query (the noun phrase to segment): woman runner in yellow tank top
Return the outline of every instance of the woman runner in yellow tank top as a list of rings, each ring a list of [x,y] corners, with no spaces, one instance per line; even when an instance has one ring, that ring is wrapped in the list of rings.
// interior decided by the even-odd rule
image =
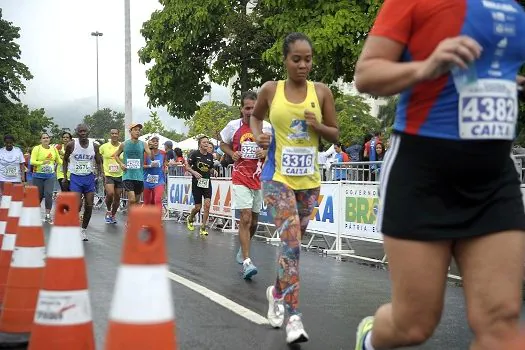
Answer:
[[[291,33],[284,39],[283,54],[288,77],[285,81],[268,81],[262,87],[250,121],[250,125],[258,144],[269,152],[261,176],[263,183],[264,199],[272,216],[282,242],[282,251],[278,259],[278,274],[275,284],[267,288],[266,295],[269,303],[268,320],[273,327],[280,328],[284,321],[285,311],[290,315],[286,328],[288,344],[308,341],[308,335],[304,329],[298,307],[299,301],[299,259],[301,238],[306,229],[320,190],[320,175],[317,163],[317,152],[320,136],[332,143],[338,142],[338,132],[334,100],[331,91],[325,84],[309,82],[307,77],[312,68],[312,45],[310,39],[302,33]],[[272,135],[262,133],[262,122],[268,111],[272,129]]]

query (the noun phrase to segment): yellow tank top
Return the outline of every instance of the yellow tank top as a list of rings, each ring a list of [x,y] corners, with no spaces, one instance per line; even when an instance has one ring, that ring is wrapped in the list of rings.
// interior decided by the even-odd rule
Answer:
[[[285,81],[278,81],[276,91],[270,109],[269,118],[272,125],[273,134],[271,143],[268,152],[268,156],[261,176],[261,180],[274,180],[285,184],[295,190],[302,190],[320,187],[320,175],[318,167],[317,156],[319,141],[319,135],[311,128],[307,126],[304,116],[305,109],[316,114],[318,122],[322,121],[321,107],[318,100],[313,82],[307,81],[307,95],[304,101],[300,103],[292,103],[287,100],[284,93]]]

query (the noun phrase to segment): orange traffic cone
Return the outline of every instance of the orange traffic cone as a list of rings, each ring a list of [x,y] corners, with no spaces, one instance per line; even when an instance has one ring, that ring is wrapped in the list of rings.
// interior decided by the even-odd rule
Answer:
[[[40,212],[39,188],[32,186],[26,188],[22,210],[18,225],[18,230],[6,287],[3,307],[0,319],[0,348],[10,345],[26,345],[29,340],[29,335],[32,327],[35,309],[45,264],[45,249],[44,236]]]
[[[7,218],[10,205],[11,201],[11,195],[13,184],[9,182],[4,183],[3,192],[0,204],[0,248],[2,245],[3,237],[5,233]]]
[[[22,208],[22,202],[24,194],[24,185],[18,184],[13,186],[10,206],[8,213],[6,228],[0,252],[0,304],[3,303],[8,274],[10,267],[13,251],[15,246],[16,236],[18,229],[18,223]]]
[[[56,205],[55,221],[51,231],[48,245],[47,258],[42,285],[38,298],[29,345],[29,350],[94,350],[94,334],[83,247],[82,242],[79,238],[80,232],[78,217],[78,199],[76,193],[59,193]]]
[[[171,288],[167,275],[167,257],[164,231],[161,224],[160,208],[149,206],[131,208],[128,217],[128,227],[124,243],[121,265],[118,272],[110,313],[110,317],[105,348],[107,350],[141,350],[145,349],[166,350],[177,349],[174,310],[172,303]]]

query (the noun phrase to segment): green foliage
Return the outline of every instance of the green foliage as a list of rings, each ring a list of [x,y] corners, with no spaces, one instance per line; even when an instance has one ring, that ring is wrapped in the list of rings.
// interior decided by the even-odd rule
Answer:
[[[86,115],[83,119],[83,123],[87,125],[90,131],[89,137],[94,138],[108,139],[110,136],[110,129],[119,129],[123,138],[124,134],[124,120],[125,116],[124,113],[120,112],[113,111],[109,108],[105,108],[96,112],[91,115]]]
[[[270,78],[268,65],[261,61],[262,52],[272,45],[272,37],[261,28],[262,21],[254,14],[250,15],[246,13],[247,0],[163,0],[163,10],[154,12],[149,20],[144,23],[141,32],[147,44],[139,52],[140,63],[154,63],[146,72],[149,82],[146,88],[150,106],[166,106],[170,114],[185,119],[190,119],[198,108],[198,104],[211,89],[207,76],[220,84],[227,84],[232,77],[239,76],[238,81],[233,85],[237,92],[260,86],[261,82]]]
[[[0,104],[11,104],[15,101],[19,102],[19,95],[25,92],[25,86],[22,81],[29,80],[33,78],[27,66],[19,61],[21,53],[20,46],[14,41],[20,37],[20,27],[14,27],[12,23],[2,19],[2,10],[0,7],[0,95]]]
[[[14,136],[16,140],[16,144],[23,148],[32,147],[40,143],[40,137],[42,132],[47,132],[51,133],[51,130],[58,128],[53,122],[52,118],[45,115],[44,109],[38,109],[30,110],[28,106],[20,103],[0,104],[0,129],[3,135],[10,134]],[[3,136],[0,140],[3,144]]]
[[[212,101],[210,102],[203,103],[192,119],[187,121],[186,124],[189,128],[189,135],[192,136],[202,134],[219,140],[219,132],[225,127],[229,121],[236,119],[240,117],[240,113],[238,108],[229,106],[221,102]]]
[[[397,96],[392,96],[387,98],[386,104],[380,106],[379,110],[378,117],[381,121],[381,129],[386,130],[392,127],[394,123],[396,114],[397,105],[399,101],[399,95],[395,95]]]
[[[156,133],[161,135],[176,142],[180,142],[186,138],[185,134],[179,133],[175,130],[169,130],[165,127],[157,113],[152,111],[150,114],[150,119],[144,123],[142,133],[145,134],[152,133]]]
[[[311,38],[314,48],[314,66],[310,79],[330,84],[341,78],[346,82],[352,81],[356,62],[368,33],[372,25],[382,1],[378,0],[334,0],[330,1],[322,0],[260,0],[260,5],[269,12],[274,12],[265,18],[265,25],[277,40],[269,50],[265,52],[263,57],[275,66],[282,64],[282,45],[284,37],[291,32],[303,32]]]
[[[48,130],[50,134],[51,139],[51,143],[56,144],[60,144],[62,141],[62,133],[67,131],[74,135],[74,133],[68,128],[62,128],[57,125],[58,124],[53,123],[53,124]]]
[[[365,135],[379,129],[380,127],[380,123],[378,119],[370,115],[370,107],[362,96],[344,95],[337,98],[335,102],[340,135],[340,142],[347,146],[358,143],[361,144]]]

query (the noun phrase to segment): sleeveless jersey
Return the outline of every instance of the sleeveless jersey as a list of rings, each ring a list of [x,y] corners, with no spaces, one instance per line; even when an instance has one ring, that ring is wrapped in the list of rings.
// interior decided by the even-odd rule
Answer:
[[[128,180],[143,181],[144,148],[144,144],[142,141],[138,140],[135,142],[128,140],[124,142],[124,153],[123,162],[127,169],[123,174],[122,177],[123,180]]]
[[[518,111],[516,76],[520,67],[525,61],[525,14],[523,8],[514,0],[386,0],[378,16],[370,34],[389,38],[405,45],[402,61],[420,61],[429,57],[441,41],[447,38],[465,35],[475,39],[483,48],[481,57],[474,62],[470,69],[459,74],[451,73],[434,80],[418,84],[402,93],[398,105],[394,129],[403,133],[455,140],[513,140],[515,133]]]
[[[72,174],[83,176],[91,174],[94,172],[95,164],[95,152],[94,145],[92,141],[88,141],[88,145],[87,148],[83,148],[80,144],[79,140],[75,138],[74,142],[74,149],[69,158],[68,171]]]
[[[241,152],[241,158],[234,163],[232,174],[232,184],[241,185],[251,189],[261,189],[261,184],[260,177],[264,160],[256,158],[256,152],[259,147],[255,142],[255,139],[249,125],[243,123],[242,118],[229,122],[227,125],[220,133],[223,142],[230,144],[235,152]],[[267,133],[271,133],[271,125],[267,122],[263,120],[263,132]]]
[[[154,161],[158,163],[158,167],[146,168],[144,170],[144,174],[143,178],[145,187],[151,189],[156,187],[160,185],[165,185],[164,165],[166,157],[165,152],[159,150],[157,154],[154,157]],[[145,155],[145,165],[151,165],[153,161]]]
[[[275,94],[270,107],[269,118],[272,125],[272,137],[266,160],[261,177],[262,180],[272,180],[283,183],[295,190],[301,190],[315,188],[320,186],[320,175],[317,162],[317,153],[319,142],[319,135],[307,126],[304,116],[305,109],[313,112],[320,123],[322,119],[322,114],[313,82],[307,82],[307,95],[304,101],[300,103],[292,103],[287,100],[284,93],[285,81],[278,81]]]

